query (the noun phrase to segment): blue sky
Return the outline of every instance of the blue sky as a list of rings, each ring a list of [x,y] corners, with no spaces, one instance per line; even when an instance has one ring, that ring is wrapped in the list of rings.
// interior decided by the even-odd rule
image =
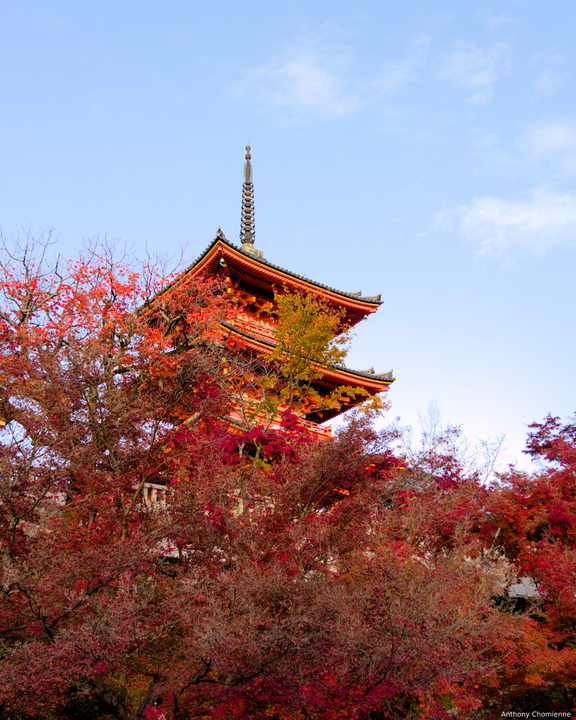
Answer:
[[[0,1],[0,225],[6,235],[55,227],[61,254],[69,256],[85,237],[106,236],[134,247],[178,255],[182,246],[189,262],[209,244],[219,224],[232,242],[238,241],[244,144],[252,144],[256,205],[256,243],[269,261],[342,290],[382,293],[384,306],[359,328],[349,366],[395,372],[391,415],[413,424],[435,399],[444,419],[460,424],[471,439],[507,433],[507,460],[519,458],[528,424],[550,412],[565,418],[576,410],[575,348],[576,156],[576,0],[477,2],[416,0],[405,3],[366,0],[205,2],[40,2]]]

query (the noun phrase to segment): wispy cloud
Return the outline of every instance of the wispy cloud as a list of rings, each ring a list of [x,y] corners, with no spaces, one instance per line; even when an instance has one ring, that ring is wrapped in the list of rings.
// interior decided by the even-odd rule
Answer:
[[[501,13],[496,15],[493,13],[491,8],[485,8],[476,14],[475,18],[484,22],[490,30],[499,30],[503,27],[511,24],[515,24],[516,20],[511,16],[505,13]]]
[[[527,155],[529,161],[547,161],[554,164],[564,172],[571,174],[576,172],[576,120],[546,120],[527,126],[515,143],[515,147]]]
[[[437,214],[436,221],[440,226],[456,228],[469,240],[477,245],[479,255],[505,256],[509,251],[522,250],[541,255],[553,247],[565,244],[572,244],[576,242],[576,193],[560,193],[544,190],[535,190],[528,200],[510,201],[495,197],[483,197],[474,199],[471,203]]]
[[[354,56],[351,48],[339,41],[342,34],[332,26],[325,26],[318,32],[305,31],[301,33],[279,53],[270,57],[261,64],[247,69],[241,81],[232,87],[233,94],[243,98],[250,97],[262,105],[275,109],[291,119],[333,119],[352,114],[361,108],[397,91],[417,78],[416,71],[430,42],[430,38],[424,34],[415,35],[410,41],[406,56],[394,62],[383,63],[371,73],[354,73]]]
[[[543,119],[526,125],[512,143],[504,143],[495,135],[487,133],[478,136],[475,146],[475,153],[481,165],[474,172],[495,172],[499,174],[505,173],[510,177],[517,177],[519,173],[529,173],[541,178],[543,174],[550,179],[553,177],[562,178],[576,175],[576,119],[564,118],[560,119]],[[541,180],[534,183],[541,184]]]
[[[474,146],[474,154],[479,162],[479,166],[474,169],[475,174],[484,174],[486,171],[500,175],[504,173],[508,175],[517,171],[520,165],[520,161],[516,154],[510,152],[508,148],[503,147],[499,138],[495,135],[487,133],[479,135]]]
[[[350,75],[351,53],[348,47],[330,41],[326,32],[319,34],[307,32],[299,34],[296,40],[279,53],[268,58],[264,63],[247,69],[242,80],[233,89],[234,94],[241,97],[250,97],[263,104],[288,113],[294,118],[317,116],[321,118],[338,118],[356,111],[363,103],[357,91],[353,89]]]
[[[437,60],[439,70],[437,75],[438,79],[449,82],[471,93],[469,100],[473,103],[481,105],[489,103],[493,96],[493,87],[497,80],[499,73],[506,65],[504,57],[506,46],[502,44],[495,44],[486,49],[480,48],[473,43],[466,41],[459,41],[451,51],[446,53]]]
[[[542,68],[537,72],[533,82],[534,97],[545,96],[551,96],[562,86],[566,77],[566,72],[560,68],[566,63],[566,56],[554,50],[546,50],[536,54],[533,58],[534,63]]]
[[[510,24],[515,22],[513,18],[508,15],[504,13],[497,15],[493,15],[488,13],[486,17],[486,21],[489,27],[493,29],[498,29],[505,25]]]
[[[408,49],[405,57],[395,62],[384,64],[383,69],[369,81],[369,86],[381,94],[388,94],[398,90],[403,86],[418,79],[418,69],[423,65],[427,51],[431,43],[431,37],[425,33],[418,33],[410,38]]]
[[[555,69],[546,69],[538,72],[535,77],[533,85],[535,97],[543,95],[550,96],[554,94],[562,85],[564,81],[565,74]]]

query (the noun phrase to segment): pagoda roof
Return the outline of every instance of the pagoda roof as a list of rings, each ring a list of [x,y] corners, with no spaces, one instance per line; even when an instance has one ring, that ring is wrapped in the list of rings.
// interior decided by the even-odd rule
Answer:
[[[351,375],[357,378],[364,378],[370,381],[371,389],[376,392],[386,389],[395,379],[393,376],[393,371],[377,374],[372,367],[368,370],[356,370],[349,368],[343,364],[328,366],[321,366],[326,371],[326,375],[332,374],[342,380],[342,374]],[[221,323],[225,328],[249,341],[254,348],[263,348],[274,349],[276,344],[268,340],[257,337],[228,323]],[[365,383],[359,382],[358,384],[365,386]]]
[[[220,230],[218,235],[198,258],[191,265],[187,267],[177,279],[163,289],[162,294],[170,289],[172,285],[176,284],[188,274],[196,275],[204,271],[215,270],[220,256],[224,256],[234,260],[235,269],[246,271],[256,279],[263,281],[268,285],[283,284],[303,289],[314,288],[320,290],[322,294],[330,296],[341,304],[364,315],[375,312],[382,303],[381,295],[365,296],[360,292],[351,292],[341,291],[305,277],[269,262],[262,257],[256,257],[226,239]],[[353,324],[362,318],[360,314]]]
[[[372,368],[368,370],[354,370],[342,365],[325,365],[318,363],[317,367],[322,369],[322,377],[318,379],[319,384],[329,387],[334,386],[348,386],[365,389],[371,396],[387,390],[394,380],[392,371],[376,374]],[[224,327],[231,333],[239,337],[243,346],[251,349],[258,353],[271,353],[277,345],[266,339],[257,337],[228,323],[223,323]],[[334,418],[366,398],[359,396],[349,405],[339,409],[333,408],[322,411],[320,423]]]

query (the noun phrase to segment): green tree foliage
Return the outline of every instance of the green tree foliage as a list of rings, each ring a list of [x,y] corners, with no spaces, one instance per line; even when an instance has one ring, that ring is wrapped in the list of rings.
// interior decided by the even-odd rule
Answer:
[[[350,346],[351,334],[345,323],[344,313],[310,294],[292,293],[275,293],[275,312],[278,318],[275,338],[276,346],[270,358],[277,376],[284,381],[278,385],[277,403],[279,407],[297,411],[303,408],[313,407],[321,411],[326,409],[339,408],[357,397],[371,397],[364,389],[341,385],[324,394],[319,393],[314,384],[322,378],[326,368],[343,365]]]

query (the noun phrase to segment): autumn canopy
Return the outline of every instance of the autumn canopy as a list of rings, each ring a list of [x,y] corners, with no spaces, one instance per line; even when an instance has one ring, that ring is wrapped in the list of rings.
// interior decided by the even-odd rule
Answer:
[[[576,685],[576,426],[551,418],[531,426],[527,451],[542,464],[533,477],[513,470],[486,483],[485,468],[467,462],[454,428],[438,428],[416,448],[404,446],[399,428],[373,429],[378,407],[352,412],[333,437],[315,438],[298,421],[310,403],[319,359],[327,366],[342,361],[334,330],[340,318],[305,295],[282,294],[277,331],[287,342],[266,358],[239,345],[228,323],[232,305],[223,283],[197,276],[161,294],[171,279],[152,267],[116,261],[110,249],[94,246],[73,262],[49,266],[33,248],[15,248],[3,260],[0,283],[0,719],[149,718],[359,719],[492,718],[510,710],[572,711]],[[317,347],[292,347],[289,330],[307,311]],[[349,388],[313,397],[315,412],[341,404]]]

